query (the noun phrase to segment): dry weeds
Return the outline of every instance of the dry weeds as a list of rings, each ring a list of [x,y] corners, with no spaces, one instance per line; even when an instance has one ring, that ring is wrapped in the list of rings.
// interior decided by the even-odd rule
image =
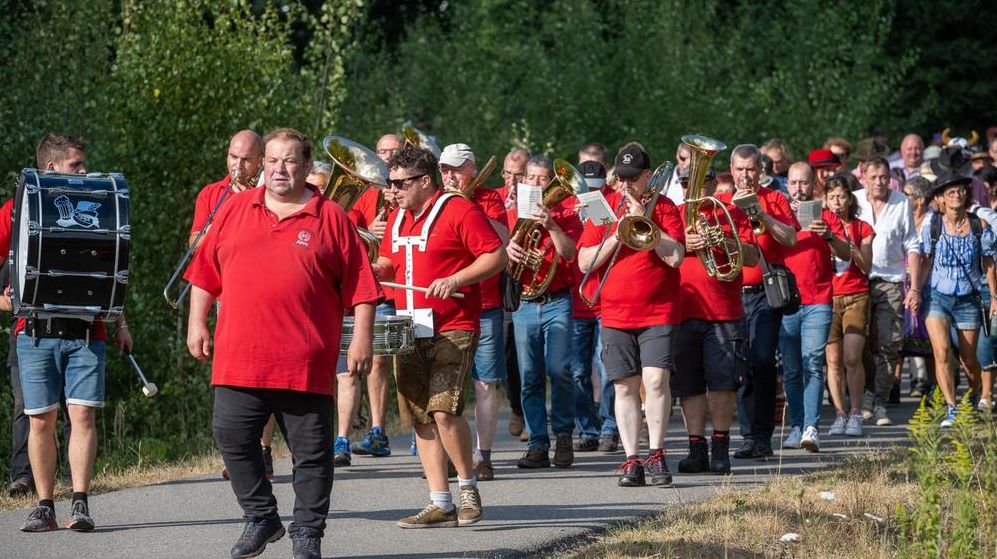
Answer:
[[[759,559],[808,558],[863,559],[892,557],[895,544],[896,511],[898,506],[913,503],[917,487],[908,482],[900,453],[881,453],[850,460],[831,470],[803,476],[777,479],[756,490],[738,491],[728,486],[718,488],[716,495],[706,501],[666,510],[660,516],[632,527],[619,529],[603,539],[569,555],[572,559],[621,558],[702,558]],[[781,543],[780,536],[791,532],[800,534],[798,543]],[[823,500],[819,494],[825,491],[834,492],[834,500]]]

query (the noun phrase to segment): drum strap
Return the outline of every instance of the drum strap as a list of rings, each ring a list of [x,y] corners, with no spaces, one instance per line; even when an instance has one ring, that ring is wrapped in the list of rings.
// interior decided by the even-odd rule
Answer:
[[[93,323],[85,320],[65,318],[28,318],[25,323],[25,332],[34,339],[46,338],[69,339],[84,339],[89,344],[91,331]]]
[[[413,269],[414,263],[413,248],[421,252],[425,251],[431,229],[447,201],[460,195],[452,193],[447,193],[440,196],[430,211],[419,236],[399,236],[401,226],[405,217],[410,212],[406,210],[397,212],[392,229],[392,253],[397,253],[401,247],[405,247],[405,285],[413,285]],[[406,308],[414,309],[414,290],[406,290]]]

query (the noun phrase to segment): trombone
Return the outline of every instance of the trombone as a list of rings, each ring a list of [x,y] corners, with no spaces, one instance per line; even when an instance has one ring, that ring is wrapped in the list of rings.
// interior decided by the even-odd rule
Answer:
[[[585,272],[578,288],[579,297],[587,306],[592,307],[596,305],[607,278],[617,259],[622,248],[626,246],[636,251],[650,251],[657,245],[661,232],[651,218],[660,193],[672,173],[674,165],[669,160],[656,169],[648,181],[645,191],[652,190],[653,194],[646,208],[643,216],[626,216],[620,219],[616,232],[616,236],[619,242],[612,254],[595,292],[591,299],[583,292],[588,279],[595,269],[598,258],[610,234],[611,228],[608,224],[594,255]],[[626,203],[626,197],[623,196],[615,212],[619,213]]]
[[[191,286],[190,282],[184,282],[175,300],[171,297],[170,292],[173,286],[186,270],[192,255],[199,245],[203,237],[207,232],[219,208],[233,189],[240,176],[240,172],[238,169],[232,172],[230,181],[208,216],[203,226],[178,263],[164,288],[163,294],[166,301],[174,310],[178,307],[189,291]],[[255,187],[256,179],[250,180],[250,186]]]

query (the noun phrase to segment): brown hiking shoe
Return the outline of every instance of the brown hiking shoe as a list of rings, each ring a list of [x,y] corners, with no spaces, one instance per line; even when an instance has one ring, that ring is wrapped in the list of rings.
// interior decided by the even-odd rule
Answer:
[[[555,448],[552,462],[556,468],[566,468],[572,465],[574,456],[571,434],[563,434],[556,437]]]
[[[495,479],[493,464],[491,462],[482,459],[474,462],[473,467],[474,474],[476,475],[478,481],[490,481]]]
[[[403,518],[395,524],[401,528],[445,528],[458,526],[458,517],[456,508],[452,511],[448,512],[444,511],[434,504],[430,503],[421,511],[415,515]],[[463,504],[463,493],[462,495],[462,506]]]
[[[477,487],[472,485],[460,486],[460,503],[457,515],[459,526],[469,525],[478,522],[483,517],[483,512],[479,493]]]
[[[524,421],[522,415],[512,412],[509,422],[508,427],[509,434],[517,437],[521,435],[524,431]]]

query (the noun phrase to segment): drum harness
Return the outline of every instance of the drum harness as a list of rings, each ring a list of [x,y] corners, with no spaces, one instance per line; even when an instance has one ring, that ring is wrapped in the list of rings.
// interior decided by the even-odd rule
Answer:
[[[392,253],[397,253],[400,247],[405,246],[405,283],[413,286],[413,247],[421,252],[425,252],[429,234],[432,226],[448,200],[460,196],[454,193],[444,193],[435,203],[423,226],[420,236],[399,236],[401,225],[406,211],[398,211],[392,227]],[[406,289],[406,307],[414,310],[414,291]]]

